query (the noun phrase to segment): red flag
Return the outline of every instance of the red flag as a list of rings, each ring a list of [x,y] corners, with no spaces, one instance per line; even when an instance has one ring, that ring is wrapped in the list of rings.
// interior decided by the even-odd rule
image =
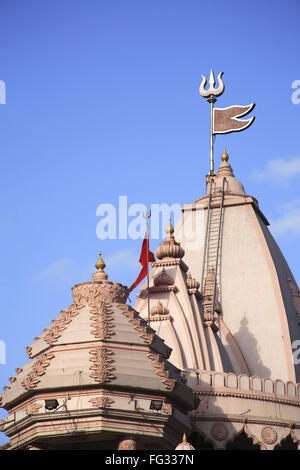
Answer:
[[[141,253],[140,257],[139,262],[142,266],[141,272],[136,280],[129,289],[129,293],[130,292],[147,276],[149,267],[148,263],[150,262],[154,262],[155,260],[154,254],[149,250],[149,246],[148,229],[146,231],[145,237],[143,241]]]
[[[213,121],[214,121],[213,128],[213,134],[227,134],[233,132],[241,131],[249,127],[253,122],[255,118],[253,117],[249,119],[244,120],[238,119],[248,114],[255,107],[255,103],[251,104],[246,106],[233,106],[225,108],[214,108]]]

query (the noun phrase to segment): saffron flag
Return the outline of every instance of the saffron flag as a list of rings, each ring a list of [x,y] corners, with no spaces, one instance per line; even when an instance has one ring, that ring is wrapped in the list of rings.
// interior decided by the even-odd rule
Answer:
[[[254,121],[255,117],[248,119],[244,120],[238,119],[248,114],[255,106],[255,102],[247,106],[233,106],[225,108],[214,108],[213,113],[213,134],[228,134],[228,133],[241,131],[249,127]]]
[[[136,280],[129,289],[129,293],[130,292],[147,276],[149,267],[148,263],[150,262],[154,262],[155,260],[154,254],[149,250],[149,246],[148,229],[146,231],[145,237],[143,241],[142,248],[139,260],[139,262],[142,266],[141,272]]]

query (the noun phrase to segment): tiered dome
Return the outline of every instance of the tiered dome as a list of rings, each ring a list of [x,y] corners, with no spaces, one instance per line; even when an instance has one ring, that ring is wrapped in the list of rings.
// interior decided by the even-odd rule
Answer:
[[[150,404],[159,395],[163,409],[159,415],[155,415],[160,433],[152,432],[153,436],[159,438],[163,426],[165,434],[174,433],[172,440],[178,439],[179,432],[186,430],[186,417],[181,418],[197,406],[199,399],[185,383],[178,369],[168,361],[171,350],[138,313],[125,303],[128,295],[128,288],[122,284],[110,282],[104,270],[105,264],[100,255],[96,265],[97,271],[93,276],[93,281],[73,286],[73,305],[62,311],[32,344],[26,348],[30,360],[16,371],[0,398],[0,405],[8,410],[10,415],[0,423],[0,430],[4,430],[11,439],[10,448],[26,449],[29,444],[44,448],[62,448],[69,445],[63,439],[69,437],[71,432],[84,433],[95,440],[95,449],[105,445],[99,437],[103,431],[108,432],[113,443],[123,429],[122,448],[132,444],[126,431],[137,418],[138,407],[142,404],[145,421],[154,418]],[[159,302],[155,310],[150,312],[155,317],[168,315],[168,310]],[[139,422],[136,434],[148,433],[148,425]],[[50,413],[46,402],[54,402],[58,413]],[[181,410],[175,428],[173,421],[177,407]],[[138,389],[143,395],[142,403],[136,396]],[[166,413],[172,418],[172,428],[170,430]],[[108,425],[106,419],[109,412],[110,416]]]
[[[221,157],[222,161],[219,167],[218,173],[214,178],[214,182],[215,186],[214,187],[215,191],[221,191],[224,177],[226,178],[225,187],[224,187],[226,195],[227,194],[239,195],[246,196],[245,190],[241,182],[235,178],[231,165],[228,161],[229,157],[227,153],[226,148],[224,148],[224,151]]]
[[[165,241],[160,243],[159,247],[155,250],[155,254],[158,259],[171,258],[183,258],[185,252],[183,248],[181,247],[180,243],[176,242],[174,235],[174,229],[171,223],[171,219],[166,229],[167,235]]]

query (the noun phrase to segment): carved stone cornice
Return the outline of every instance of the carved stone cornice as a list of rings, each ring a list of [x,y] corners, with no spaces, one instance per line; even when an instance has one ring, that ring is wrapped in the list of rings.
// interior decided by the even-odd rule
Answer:
[[[76,306],[91,305],[96,305],[102,302],[115,303],[113,302],[126,304],[125,303],[129,294],[127,287],[119,283],[114,283],[106,280],[100,281],[101,280],[95,281],[87,282],[75,285],[72,289],[72,294],[74,302]]]
[[[183,270],[185,272],[189,271],[188,270],[188,266],[181,260],[183,259],[162,259],[164,260],[152,262],[151,265],[153,267],[167,267],[180,266]]]
[[[162,316],[158,315],[153,316],[150,320],[151,322],[160,321],[167,321],[165,320],[173,321],[173,317],[170,315],[166,315]]]
[[[102,301],[97,305],[93,306],[91,313],[93,314],[91,317],[92,322],[91,324],[92,328],[91,332],[97,339],[104,340],[110,338],[114,333],[113,329],[114,327],[112,314],[112,310],[107,302]]]
[[[275,396],[268,396],[261,394],[254,394],[256,393],[250,394],[250,393],[223,391],[212,390],[208,391],[195,391],[194,393],[199,396],[212,396],[231,397],[247,399],[252,399],[277,403],[283,404],[300,407],[300,401],[295,401],[291,399],[287,399],[281,398]],[[194,411],[197,412],[197,410]]]
[[[22,386],[28,390],[35,388],[40,381],[39,377],[43,375],[45,373],[45,369],[49,366],[51,360],[54,356],[54,354],[50,352],[42,354],[40,357],[38,357],[32,366],[32,370],[21,383]]]
[[[110,350],[101,346],[91,350],[89,352],[91,355],[90,361],[94,363],[89,369],[94,372],[89,376],[99,383],[104,383],[111,382],[116,376],[111,372],[114,370],[114,366],[112,365],[114,361],[112,358],[113,352]]]
[[[58,340],[62,333],[67,327],[67,326],[72,320],[74,316],[78,315],[79,311],[79,308],[73,304],[65,310],[61,311],[60,316],[53,320],[51,326],[47,329],[44,337],[44,341],[48,344],[51,345]]]
[[[170,286],[153,286],[149,288],[150,294],[150,295],[156,293],[168,293],[172,292],[176,293],[178,290],[178,288],[174,285]],[[146,291],[146,297],[147,295],[147,289]]]

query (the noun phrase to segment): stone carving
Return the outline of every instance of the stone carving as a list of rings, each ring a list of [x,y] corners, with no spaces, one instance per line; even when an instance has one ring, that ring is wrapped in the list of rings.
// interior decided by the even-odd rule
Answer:
[[[225,425],[224,424],[219,422],[220,423],[214,423],[214,424],[211,429],[211,434],[214,439],[218,441],[222,441],[226,439],[228,436],[228,431]]]
[[[170,315],[168,315],[160,316],[157,315],[151,318],[151,322],[162,321],[167,321],[165,320],[173,321],[173,317]]]
[[[269,426],[265,426],[261,431],[261,435],[262,439],[265,444],[272,444],[276,442],[277,438],[277,433],[273,427]]]
[[[162,286],[169,286],[174,284],[174,280],[167,274],[165,269],[164,266],[160,274],[154,278],[154,285],[155,287]]]
[[[15,370],[17,374],[21,373],[23,370],[23,368],[16,368]]]
[[[118,450],[137,450],[137,443],[135,439],[130,437],[130,438],[125,439],[120,442],[118,446]]]
[[[70,307],[62,311],[61,312],[60,316],[52,321],[52,326],[46,329],[47,333],[44,337],[45,342],[50,345],[57,341],[57,339],[61,336],[62,332],[66,329],[67,325],[71,322],[74,316],[78,315],[79,309],[75,305],[71,305]]]
[[[45,373],[45,369],[49,366],[51,360],[54,356],[54,354],[52,353],[44,353],[34,362],[32,366],[32,370],[27,376],[21,383],[22,386],[28,390],[29,390],[37,386],[37,385],[40,381],[39,377],[43,375]]]
[[[34,403],[29,403],[26,408],[26,414],[29,415],[30,415],[39,411],[39,409],[43,406],[42,404],[37,402],[32,402]]]
[[[180,243],[176,242],[176,241],[173,234],[174,230],[172,226],[172,230],[168,231],[167,234],[165,241],[160,243],[159,247],[155,250],[155,254],[158,259],[169,258],[183,258],[183,257],[185,253],[184,249],[181,247]]]
[[[173,391],[175,387],[176,383],[176,381],[170,378],[170,371],[167,369],[166,364],[163,360],[162,356],[158,354],[150,353],[146,356],[151,360],[153,366],[156,370],[156,374],[160,377],[165,379],[166,380],[162,380],[166,390],[171,391]]]
[[[196,279],[192,278],[190,271],[188,271],[187,276],[187,284],[188,288],[194,290],[198,290],[200,286],[200,284]]]
[[[120,303],[125,304],[126,301],[129,294],[127,287],[121,284],[117,283],[113,283],[109,281],[93,281],[75,285],[72,289],[73,300],[76,305],[97,305],[102,301],[110,303]]]
[[[162,305],[160,301],[156,304],[156,305],[152,307],[150,312],[151,316],[157,316],[155,315],[162,316],[167,315],[169,314],[169,310],[164,306]]]
[[[141,337],[144,341],[146,344],[151,345],[154,339],[155,335],[155,333],[153,329],[148,326],[146,321],[140,317],[138,313],[133,309],[130,306],[122,304],[118,304],[118,306],[123,314],[128,318],[129,322],[133,325],[135,330],[138,331]]]
[[[114,402],[115,401],[106,396],[100,396],[92,398],[88,401],[92,404],[93,407],[100,408],[109,408]]]
[[[26,349],[26,352],[27,354],[30,359],[32,358],[32,348],[31,346],[28,346],[24,349]]]
[[[0,419],[0,430],[1,432],[4,428],[5,422],[6,424],[6,419],[2,419],[1,421]]]
[[[94,378],[96,382],[103,383],[109,382],[115,378],[115,375],[110,371],[114,370],[112,355],[112,351],[102,347],[100,347],[91,350],[90,353],[92,356],[89,360],[94,363],[90,368],[90,370],[95,371],[89,376]]]
[[[167,403],[163,403],[162,407],[162,411],[164,414],[169,415],[171,416],[173,413],[173,408],[171,404]]]
[[[101,301],[98,306],[96,306],[91,310],[92,316],[91,318],[92,322],[91,324],[92,328],[91,332],[97,339],[104,340],[110,337],[114,334],[113,330],[114,326],[112,319],[112,311],[109,306],[106,302]]]

